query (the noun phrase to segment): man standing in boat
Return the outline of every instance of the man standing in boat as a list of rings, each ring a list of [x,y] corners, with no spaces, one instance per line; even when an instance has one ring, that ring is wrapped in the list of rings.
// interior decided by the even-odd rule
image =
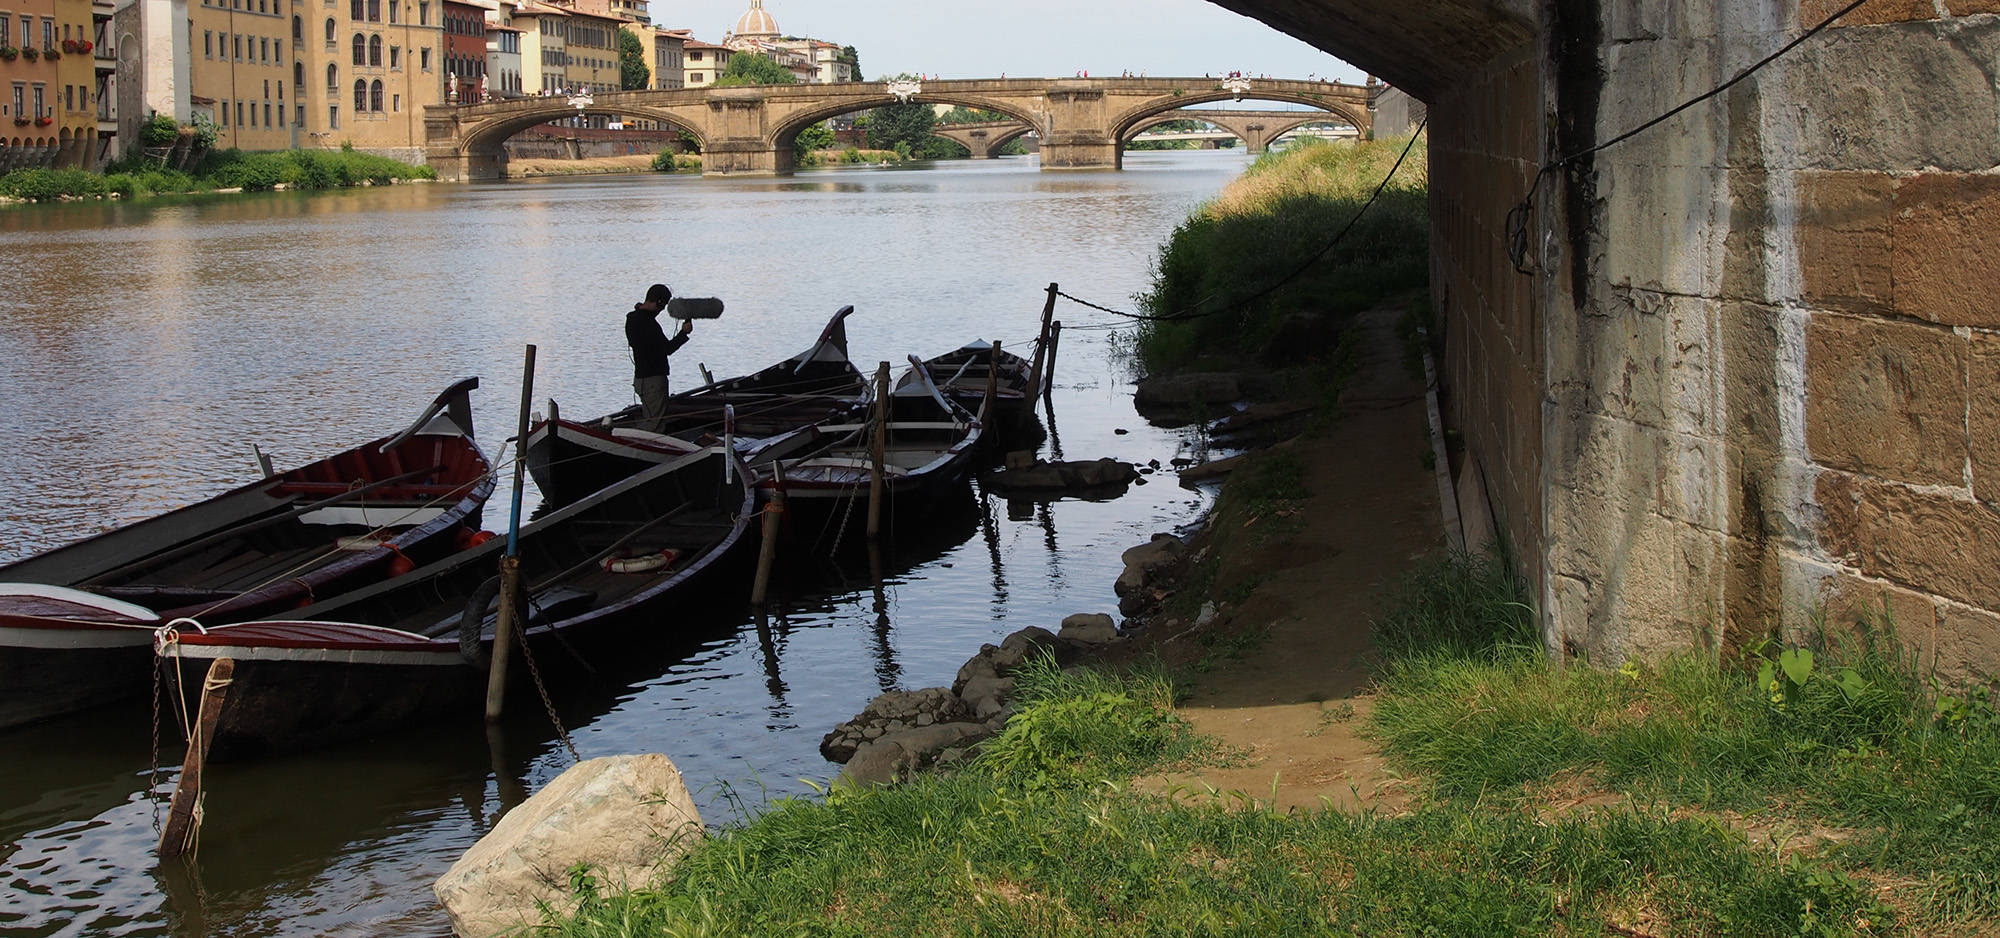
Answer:
[[[682,319],[679,331],[670,339],[657,319],[671,300],[671,290],[665,284],[654,284],[648,290],[645,300],[637,304],[627,317],[625,329],[634,360],[634,388],[641,401],[643,415],[642,428],[657,431],[668,410],[670,357],[689,340],[693,324],[691,319]]]

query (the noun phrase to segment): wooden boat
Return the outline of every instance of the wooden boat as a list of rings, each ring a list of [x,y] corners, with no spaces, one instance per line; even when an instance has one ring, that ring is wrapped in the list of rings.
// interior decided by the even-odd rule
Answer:
[[[888,396],[883,468],[886,507],[911,518],[920,517],[927,505],[948,495],[963,483],[981,438],[982,422],[942,392],[922,362],[910,356],[911,370]],[[817,530],[858,508],[865,508],[871,496],[875,423],[871,420],[812,428],[824,441],[788,461],[778,460],[756,467],[760,473],[759,486],[768,494],[783,486],[793,527]]]
[[[164,679],[189,706],[201,694],[201,677],[215,658],[233,658],[235,671],[213,737],[213,759],[239,759],[361,736],[415,720],[479,713],[486,685],[485,654],[493,639],[498,563],[505,553],[505,538],[495,539],[392,580],[298,610],[283,620],[250,622],[162,633],[157,645]],[[717,446],[655,466],[524,526],[518,536],[527,603],[526,646],[543,664],[608,637],[627,644],[673,633],[675,603],[694,603],[707,585],[727,572],[756,513],[750,478],[733,455]],[[529,683],[525,673],[512,681],[517,688]]]
[[[471,377],[448,388],[403,432],[237,488],[216,497],[0,567],[0,727],[36,720],[147,692],[153,632],[177,620],[219,623],[262,617],[365,585],[454,552],[472,539],[494,482],[487,458],[473,440],[469,393],[479,382]]]
[[[924,368],[942,391],[968,413],[979,414],[986,400],[989,371],[993,372],[993,411],[984,422],[989,428],[1010,427],[1024,424],[1039,392],[1032,361],[1002,348],[996,358],[991,342],[976,340],[960,348],[924,361]],[[902,377],[902,383],[914,380],[914,371]]]
[[[524,450],[530,471],[547,503],[558,506],[576,501],[647,468],[716,445],[730,445],[747,460],[758,461],[766,448],[804,426],[847,417],[862,400],[866,381],[848,360],[844,320],[854,310],[850,305],[836,312],[811,347],[795,356],[754,373],[709,384],[672,396],[667,416],[648,427],[637,405],[584,423],[562,419],[553,401],[548,418],[532,425]]]

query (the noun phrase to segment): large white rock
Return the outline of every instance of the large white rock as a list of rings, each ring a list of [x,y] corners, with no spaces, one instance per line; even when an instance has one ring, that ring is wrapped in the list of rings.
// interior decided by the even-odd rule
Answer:
[[[578,863],[587,864],[602,890],[613,891],[644,886],[703,837],[703,825],[677,768],[662,754],[643,754],[593,759],[573,766],[508,814],[433,886],[459,938],[478,938],[523,933],[542,922],[540,903],[566,915],[578,904],[568,890],[569,870]]]

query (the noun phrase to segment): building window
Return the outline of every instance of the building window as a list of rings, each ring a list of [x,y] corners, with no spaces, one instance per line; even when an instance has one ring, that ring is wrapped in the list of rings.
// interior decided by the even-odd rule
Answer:
[[[325,21],[324,28],[324,40],[328,47],[328,51],[333,51],[336,41],[336,23],[334,19],[330,17]]]
[[[693,72],[688,74],[688,80],[692,82],[699,83],[704,80],[702,72]]]
[[[304,63],[295,60],[293,75],[293,80],[296,92],[302,94],[303,90],[305,76]]]
[[[350,5],[351,19],[357,22],[365,20],[365,13],[364,0],[351,0]]]
[[[214,38],[212,30],[204,30],[204,53],[206,58],[213,59],[213,40]]]
[[[267,127],[271,126],[273,121],[273,105],[268,101],[263,104],[264,110],[264,122]],[[279,112],[279,116],[282,117],[282,112]]]
[[[236,110],[237,124],[239,128],[244,124],[244,104],[241,100],[236,103]]]
[[[420,70],[427,72],[432,71],[431,58],[431,49],[423,46],[420,50]]]
[[[302,104],[296,104],[294,114],[294,124],[302,128],[305,124],[305,106]]]
[[[295,15],[292,20],[292,39],[295,45],[303,45],[303,24],[302,17]]]
[[[56,47],[54,28],[55,24],[53,19],[49,18],[43,18],[42,23],[42,37],[43,41],[42,45],[44,50],[51,49]]]
[[[396,112],[400,112],[400,94],[392,95],[392,111]]]
[[[388,7],[389,17],[389,23],[399,23],[400,4],[397,0],[390,0]]]
[[[371,82],[370,93],[370,110],[376,112],[383,112],[384,94],[384,85],[379,79]]]
[[[269,63],[271,58],[270,51],[270,44],[268,38],[260,38],[258,41],[260,57],[260,62]]]
[[[270,61],[273,65],[282,65],[282,41],[274,41],[272,45],[272,53]]]
[[[238,61],[242,60],[242,41],[243,37],[239,34],[232,34],[233,58]]]
[[[357,115],[367,113],[367,82],[362,79],[356,79],[354,83],[354,90],[355,108]]]
[[[369,37],[368,48],[368,65],[379,68],[382,64],[382,52],[383,46],[380,35]]]
[[[337,70],[337,66],[333,64],[328,64],[326,70],[328,94],[331,98],[338,87]]]
[[[26,84],[21,82],[15,82],[12,87],[12,108],[11,113],[16,116],[25,116],[25,105]]]
[[[75,110],[75,104],[74,87],[70,85],[65,85],[64,89],[65,107],[68,110]]]
[[[338,130],[340,126],[338,118],[338,105],[329,105],[328,111],[329,115],[328,125],[330,130]]]
[[[424,26],[428,26],[428,15],[430,4],[421,0],[418,4],[419,10],[419,25]]]
[[[362,66],[366,65],[367,39],[363,34],[357,33],[352,38],[352,64],[356,66]]]
[[[9,45],[11,21],[11,17],[5,14],[0,14],[0,46],[4,46]]]
[[[381,0],[367,0],[368,21],[372,22],[381,22]]]
[[[391,46],[389,49],[389,67],[392,69],[400,69],[401,65],[400,54],[401,50],[400,46]]]

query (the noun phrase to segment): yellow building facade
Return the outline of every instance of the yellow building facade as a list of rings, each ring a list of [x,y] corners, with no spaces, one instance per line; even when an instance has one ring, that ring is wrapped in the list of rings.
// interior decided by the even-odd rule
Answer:
[[[20,168],[80,165],[89,155],[96,135],[94,62],[88,43],[94,33],[90,0],[0,0],[0,79],[0,157],[0,172]]]

